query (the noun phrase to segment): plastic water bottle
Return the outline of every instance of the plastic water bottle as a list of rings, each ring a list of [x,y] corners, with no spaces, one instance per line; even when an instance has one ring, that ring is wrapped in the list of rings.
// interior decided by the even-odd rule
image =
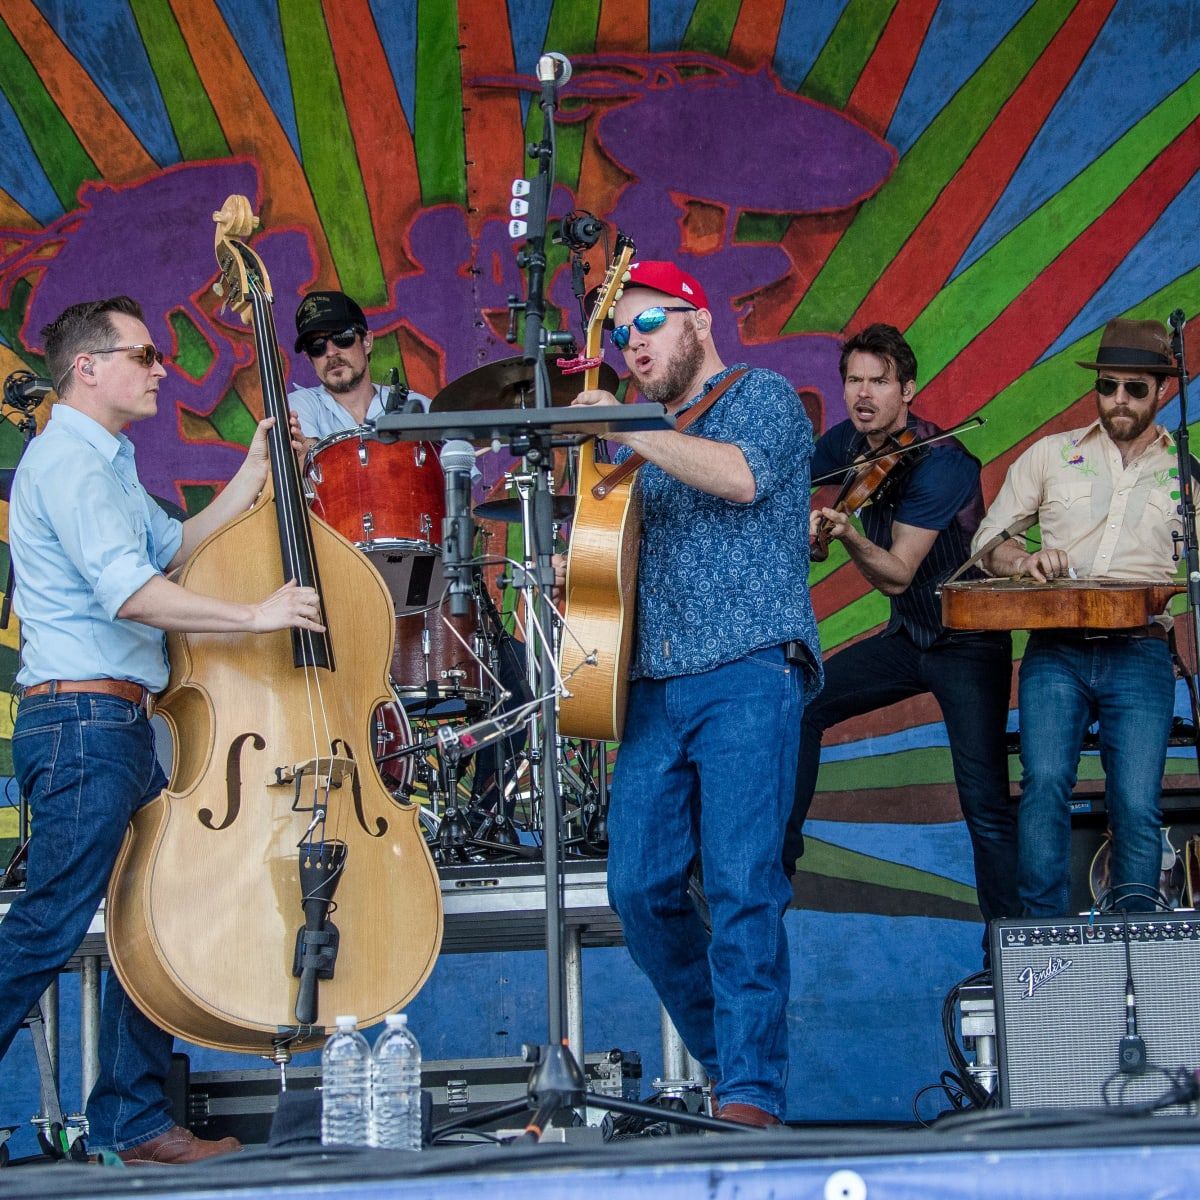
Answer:
[[[421,1092],[421,1049],[409,1028],[406,1013],[386,1017],[386,1028],[376,1042],[372,1061],[372,1100],[370,1145],[382,1148],[420,1150],[422,1143]]]
[[[323,1145],[366,1145],[369,1141],[369,1122],[371,1091],[371,1051],[366,1039],[357,1030],[357,1018],[353,1016],[337,1016],[335,1032],[328,1038],[322,1053],[322,1115],[321,1138]]]

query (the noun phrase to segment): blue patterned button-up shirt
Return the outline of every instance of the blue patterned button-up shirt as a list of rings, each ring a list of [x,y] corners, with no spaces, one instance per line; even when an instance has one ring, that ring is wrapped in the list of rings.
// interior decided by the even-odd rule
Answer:
[[[710,410],[689,427],[687,434],[736,445],[742,452],[757,484],[755,498],[746,505],[726,500],[688,486],[649,462],[637,472],[643,517],[638,584],[638,639],[632,677],[664,678],[702,672],[746,656],[752,651],[796,639],[805,642],[818,669],[806,679],[810,695],[820,686],[820,649],[808,586],[808,520],[813,428],[795,391],[782,375],[753,368],[728,389]],[[707,380],[701,397],[736,368],[730,367]]]

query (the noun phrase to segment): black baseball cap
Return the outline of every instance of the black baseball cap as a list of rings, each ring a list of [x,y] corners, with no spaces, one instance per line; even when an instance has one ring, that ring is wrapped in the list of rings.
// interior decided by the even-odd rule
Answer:
[[[361,308],[351,297],[339,291],[316,291],[308,293],[298,307],[295,318],[297,335],[294,350],[299,353],[308,334],[321,332],[334,333],[353,327],[365,333],[368,327],[365,316]]]

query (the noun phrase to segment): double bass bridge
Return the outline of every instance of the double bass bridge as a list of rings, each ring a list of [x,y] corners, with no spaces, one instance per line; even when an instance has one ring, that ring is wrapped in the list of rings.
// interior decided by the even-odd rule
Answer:
[[[293,811],[310,811],[321,806],[318,798],[325,796],[332,790],[339,788],[349,779],[353,784],[358,769],[354,758],[338,755],[332,755],[313,758],[293,765],[276,767],[270,786],[291,786],[293,790]],[[311,803],[304,802],[309,795],[313,798]]]

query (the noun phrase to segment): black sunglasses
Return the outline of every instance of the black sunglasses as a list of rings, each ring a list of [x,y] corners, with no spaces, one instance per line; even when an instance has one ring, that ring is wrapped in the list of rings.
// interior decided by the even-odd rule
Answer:
[[[354,328],[348,328],[340,332],[332,334],[315,336],[305,341],[302,347],[305,354],[312,358],[318,358],[324,356],[327,352],[328,343],[332,342],[335,347],[342,349],[348,349],[354,344],[359,335],[359,331]]]
[[[1146,398],[1150,390],[1150,385],[1144,381],[1133,381],[1119,380],[1109,377],[1099,376],[1096,381],[1095,388],[1099,395],[1107,397],[1115,395],[1119,388],[1123,387],[1128,396],[1137,400],[1141,400]]]

